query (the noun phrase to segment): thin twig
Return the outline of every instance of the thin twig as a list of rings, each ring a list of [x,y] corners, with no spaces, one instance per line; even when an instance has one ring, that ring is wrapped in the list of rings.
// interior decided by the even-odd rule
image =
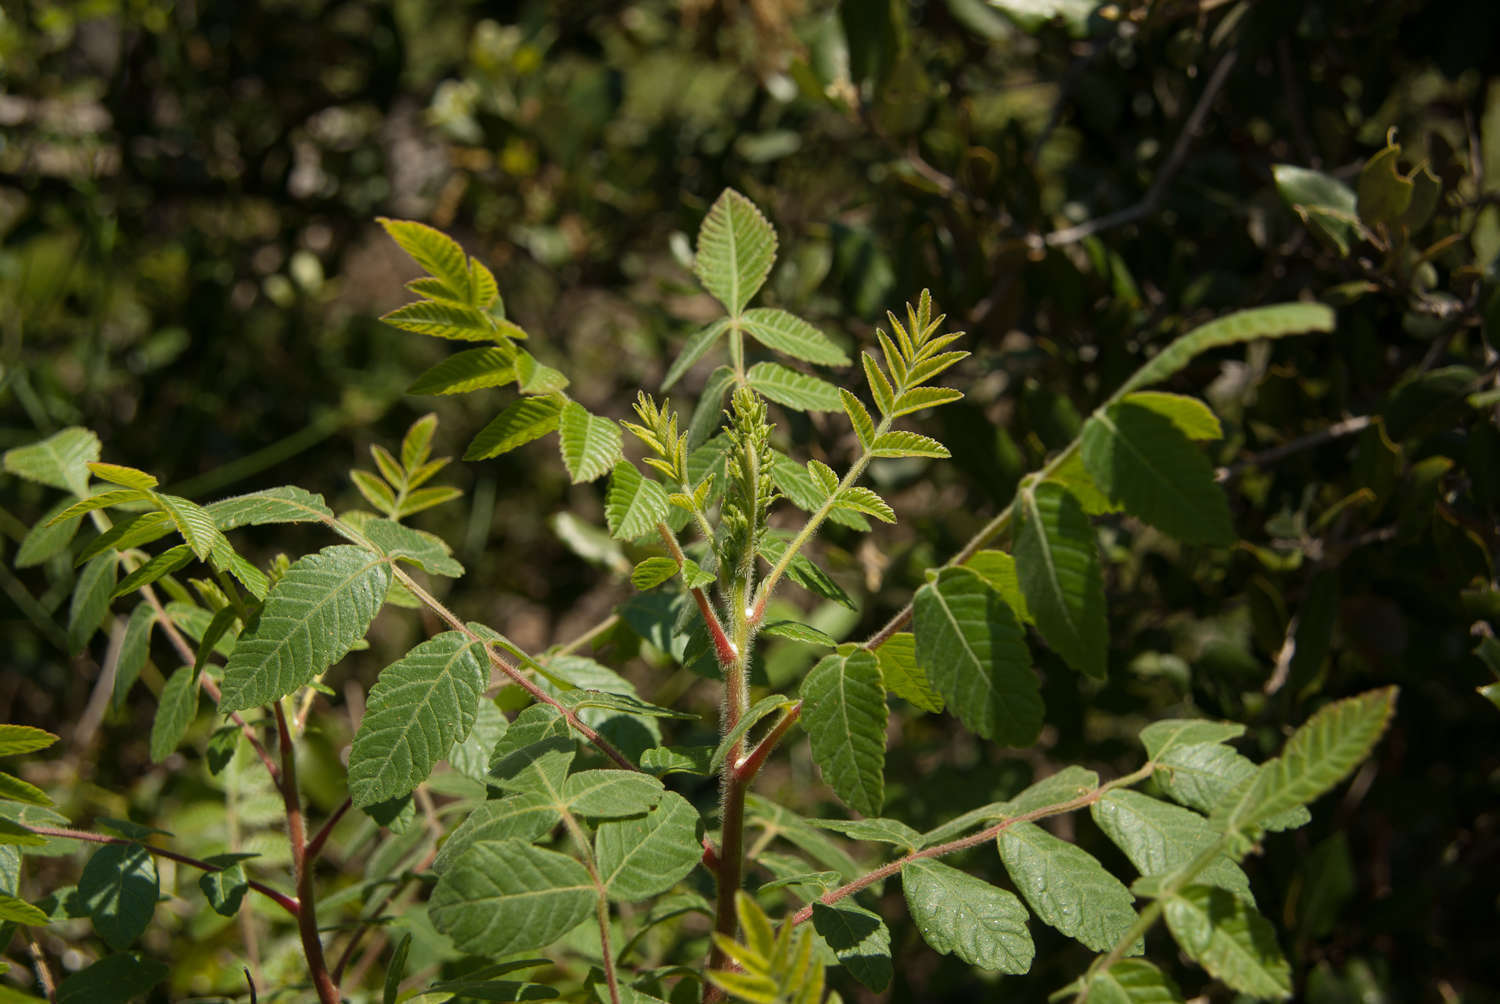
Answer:
[[[1231,465],[1217,469],[1215,473],[1215,480],[1221,483],[1231,480],[1248,468],[1261,468],[1295,454],[1362,431],[1374,423],[1374,416],[1364,415],[1349,418],[1299,438],[1250,456]]]
[[[273,704],[282,759],[281,787],[287,822],[300,908],[297,915],[300,938],[312,980],[321,1004],[340,1004],[341,999],[337,985],[328,971],[317,925],[313,863],[307,853],[304,822],[298,789],[294,741],[281,703],[278,699]]]
[[[308,844],[306,853],[309,862],[316,860],[338,822],[352,805],[351,799],[346,798],[326,821]]]
[[[1042,235],[1030,235],[1026,244],[1037,250],[1074,243],[1108,230],[1136,221],[1156,211],[1167,189],[1182,166],[1192,142],[1208,113],[1214,100],[1226,82],[1237,57],[1236,51],[1230,50],[1220,61],[1210,76],[1162,168],[1141,200],[1133,205],[1091,220]]]

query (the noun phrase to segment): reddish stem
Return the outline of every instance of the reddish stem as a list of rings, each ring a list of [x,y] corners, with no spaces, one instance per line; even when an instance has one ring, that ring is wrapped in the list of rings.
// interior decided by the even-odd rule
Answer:
[[[337,986],[328,971],[317,927],[314,884],[312,874],[312,862],[307,852],[304,822],[297,785],[296,761],[292,736],[280,700],[272,704],[275,715],[282,758],[282,773],[281,786],[293,859],[298,897],[301,907],[297,916],[300,937],[311,976],[321,1004],[340,1004],[341,998]]]
[[[732,767],[737,779],[747,786],[759,772],[771,753],[792,726],[800,717],[802,702],[798,701],[788,709],[774,727],[766,734],[749,755]]]
[[[322,826],[307,845],[306,856],[309,863],[316,860],[327,841],[333,829],[352,805],[352,801],[347,797]]]

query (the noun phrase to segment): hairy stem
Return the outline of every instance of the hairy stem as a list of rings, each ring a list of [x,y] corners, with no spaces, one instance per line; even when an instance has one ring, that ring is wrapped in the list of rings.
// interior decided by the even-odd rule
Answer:
[[[297,785],[296,759],[293,737],[280,702],[273,703],[278,731],[282,761],[281,787],[286,814],[300,908],[297,914],[299,933],[311,976],[321,1004],[341,1004],[339,990],[327,967],[317,925],[312,861],[307,853],[304,822]]]
[[[716,882],[715,930],[732,939],[737,931],[736,895],[742,883],[744,851],[744,816],[746,795],[754,773],[743,771],[745,742],[742,737],[730,747],[721,770],[721,831]],[[754,624],[745,603],[748,591],[744,579],[739,579],[730,589],[730,602],[734,633],[734,659],[720,665],[725,674],[724,709],[722,724],[726,734],[737,726],[748,708],[749,698],[748,681]],[[709,968],[723,968],[728,958],[715,945],[709,960]]]

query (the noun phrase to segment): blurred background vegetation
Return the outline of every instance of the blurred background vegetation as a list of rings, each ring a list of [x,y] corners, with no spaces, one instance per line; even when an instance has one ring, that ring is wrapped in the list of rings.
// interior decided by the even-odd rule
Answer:
[[[635,388],[656,389],[680,341],[715,310],[686,267],[692,234],[716,194],[733,185],[766,209],[783,244],[766,303],[788,305],[852,347],[868,346],[882,313],[928,286],[974,354],[950,380],[970,397],[934,419],[954,461],[887,464],[874,474],[904,522],[872,539],[830,530],[821,555],[863,610],[813,612],[830,632],[865,637],[974,531],[1129,372],[1174,335],[1230,309],[1316,296],[1340,306],[1338,334],[1232,351],[1193,366],[1172,389],[1207,397],[1227,423],[1216,447],[1244,543],[1230,552],[1183,549],[1132,524],[1108,532],[1113,649],[1109,682],[1083,685],[1039,650],[1051,725],[1035,750],[984,748],[929,717],[897,714],[887,814],[926,827],[1071,762],[1116,772],[1138,763],[1133,734],[1151,718],[1198,714],[1246,721],[1257,758],[1326,700],[1394,681],[1405,688],[1392,735],[1348,789],[1250,863],[1263,906],[1282,923],[1302,999],[1321,1002],[1499,1000],[1500,719],[1476,689],[1500,676],[1494,555],[1500,467],[1494,388],[1500,324],[1500,7],[1491,0],[1231,2],[680,0],[611,4],[329,0],[14,0],[0,14],[0,450],[79,424],[99,432],[107,460],[153,470],[171,491],[203,500],[286,482],[322,492],[339,508],[361,504],[345,472],[429,410],[440,414],[438,453],[459,454],[500,400],[412,397],[404,387],[448,351],[379,324],[416,270],[372,222],[382,214],[445,227],[496,272],[508,311],[591,410],[624,418]],[[468,500],[422,514],[470,570],[449,601],[535,650],[579,636],[630,594],[618,556],[579,528],[599,522],[602,485],[570,486],[549,445],[450,470]],[[150,694],[106,712],[94,691],[106,647],[71,657],[64,635],[70,561],[0,571],[0,719],[61,731],[69,747],[39,780],[76,786],[77,801],[213,840],[224,787],[192,761],[154,769],[144,753]],[[992,984],[922,945],[890,887],[898,1000],[1042,1000],[1080,968],[1081,950],[1039,928],[1036,970]],[[1329,195],[1278,188],[1272,165],[1291,164],[1353,186],[1393,136],[1403,177],[1424,160],[1443,193],[1431,218],[1403,237]],[[172,906],[157,951],[179,938],[170,997],[242,992],[240,927],[185,902]],[[594,638],[592,650],[660,701],[692,683],[639,659],[623,627]],[[391,617],[330,682],[366,684],[423,626]],[[53,499],[7,476],[0,519],[8,555]],[[819,811],[805,753],[764,789]],[[792,439],[840,456],[839,423],[792,415]],[[795,681],[808,657],[793,647],[768,653],[771,678]],[[1108,862],[1119,857],[1079,819],[1077,837]],[[1183,972],[1184,990],[1220,999],[1199,973]],[[268,825],[249,792],[238,825]]]

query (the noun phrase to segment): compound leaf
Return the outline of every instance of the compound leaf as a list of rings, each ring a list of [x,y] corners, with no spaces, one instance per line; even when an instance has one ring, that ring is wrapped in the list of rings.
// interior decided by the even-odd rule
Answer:
[[[273,701],[301,687],[346,654],[363,635],[380,608],[390,584],[392,571],[387,560],[362,548],[338,544],[297,560],[268,593],[259,617],[241,637],[223,672],[220,712],[240,710]]]
[[[441,875],[470,845],[481,842],[491,842],[513,839],[529,843],[548,833],[561,819],[555,800],[539,792],[526,792],[488,800],[466,815],[460,825],[450,833],[433,862],[433,870]]]
[[[466,304],[475,300],[467,256],[460,245],[441,231],[421,223],[378,217],[378,221],[392,239],[433,277],[439,280],[448,292],[450,298]]]

